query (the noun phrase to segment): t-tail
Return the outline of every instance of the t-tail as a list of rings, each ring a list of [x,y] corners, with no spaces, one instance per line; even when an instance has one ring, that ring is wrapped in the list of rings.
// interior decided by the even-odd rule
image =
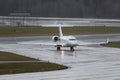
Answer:
[[[62,29],[61,25],[59,25],[59,36],[62,37],[63,36]]]

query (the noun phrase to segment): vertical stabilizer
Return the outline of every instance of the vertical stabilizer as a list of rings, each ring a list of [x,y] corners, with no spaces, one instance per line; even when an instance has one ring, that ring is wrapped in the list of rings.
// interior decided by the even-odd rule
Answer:
[[[63,35],[61,25],[59,25],[59,36],[62,37]]]

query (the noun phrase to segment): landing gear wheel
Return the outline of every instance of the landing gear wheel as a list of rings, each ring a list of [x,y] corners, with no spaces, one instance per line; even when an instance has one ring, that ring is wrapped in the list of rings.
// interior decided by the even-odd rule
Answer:
[[[57,47],[57,51],[60,51],[62,49],[59,47]]]
[[[70,50],[73,51],[74,51],[74,47],[70,47]]]

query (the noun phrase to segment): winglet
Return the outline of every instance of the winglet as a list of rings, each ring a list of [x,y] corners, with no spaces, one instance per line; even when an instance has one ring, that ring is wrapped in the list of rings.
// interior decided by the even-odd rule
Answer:
[[[109,43],[109,39],[108,37],[106,43]]]
[[[61,24],[59,24],[59,36],[62,37],[63,35],[62,31]]]

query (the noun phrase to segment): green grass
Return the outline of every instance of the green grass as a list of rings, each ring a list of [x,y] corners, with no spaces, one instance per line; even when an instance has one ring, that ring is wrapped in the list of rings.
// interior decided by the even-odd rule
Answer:
[[[58,28],[52,27],[53,28],[49,27],[16,27],[6,26],[4,27],[0,27],[0,36],[7,36],[5,37],[10,36],[39,36],[44,35],[42,36],[49,35],[54,35],[58,34]],[[100,34],[115,33],[120,33],[120,27],[66,27],[68,28],[64,27],[63,29],[63,33],[66,35],[70,34],[72,35],[77,34],[75,35],[84,34]]]
[[[116,48],[120,48],[120,41],[116,42],[110,42],[107,44],[100,44],[103,46],[112,47]]]
[[[55,35],[57,32],[57,28],[49,28],[43,27],[45,28],[41,27],[12,27],[9,26],[5,27],[0,27],[0,36],[7,36],[5,37],[10,36],[32,36],[45,35]]]
[[[0,61],[37,61],[39,60],[35,59],[23,56],[11,53],[7,52],[0,52]]]
[[[13,62],[9,63],[0,63],[0,75],[5,74],[12,74],[21,73],[36,72],[50,71],[57,70],[65,69],[68,67],[65,66],[52,63],[46,62],[38,62],[36,61],[40,61],[32,58],[31,58],[15,54],[7,52],[0,52],[0,61],[3,61],[1,62],[6,61],[33,61],[31,62],[15,62],[11,63]]]
[[[3,74],[12,74],[21,73],[36,72],[50,71],[57,70],[65,69],[68,68],[62,65],[58,65],[53,63],[43,62],[28,62],[26,63],[14,63],[0,64],[0,75]]]
[[[66,28],[62,30],[67,34],[79,34],[77,35],[82,34],[102,34],[115,33],[120,33],[120,27],[89,27],[85,26],[87,27],[80,27]]]

